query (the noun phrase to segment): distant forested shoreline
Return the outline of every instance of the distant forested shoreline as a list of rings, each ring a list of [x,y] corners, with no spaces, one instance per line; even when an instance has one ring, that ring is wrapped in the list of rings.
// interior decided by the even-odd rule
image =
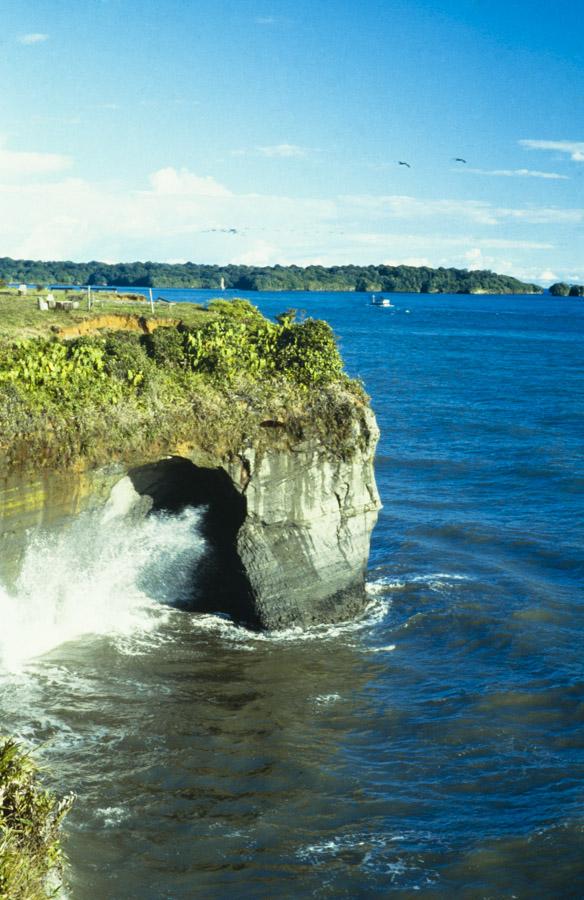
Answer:
[[[110,264],[94,261],[83,263],[59,261],[17,260],[0,257],[0,279],[6,282],[22,282],[32,284],[68,284],[102,286],[211,289],[233,289],[247,291],[347,291],[380,292],[530,294],[543,292],[542,287],[487,270],[378,265],[367,266],[345,265],[326,267],[315,265],[303,267],[293,265],[261,267],[231,264],[224,266],[190,263],[176,264],[148,262]]]

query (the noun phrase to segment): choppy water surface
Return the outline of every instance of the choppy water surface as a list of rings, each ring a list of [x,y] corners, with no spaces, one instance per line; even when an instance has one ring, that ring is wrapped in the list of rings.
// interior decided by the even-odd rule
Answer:
[[[329,319],[340,336],[349,370],[365,378],[382,430],[376,473],[384,506],[373,540],[369,575],[370,609],[362,623],[277,636],[254,637],[216,616],[195,616],[167,605],[183,590],[176,563],[192,572],[202,551],[195,511],[178,521],[154,517],[131,535],[119,522],[120,508],[84,520],[57,548],[45,537],[32,544],[17,594],[36,621],[31,633],[19,622],[14,597],[0,591],[4,628],[0,643],[13,671],[3,678],[2,729],[40,744],[55,785],[79,794],[67,827],[71,898],[374,897],[584,897],[583,491],[584,302],[573,299],[395,296],[395,310],[370,308],[362,295],[252,295],[268,314],[293,305]],[[25,661],[18,630],[35,635],[31,654],[46,648],[49,627],[53,650]],[[84,566],[65,577],[75,544]],[[45,597],[55,611],[51,623],[41,617]]]

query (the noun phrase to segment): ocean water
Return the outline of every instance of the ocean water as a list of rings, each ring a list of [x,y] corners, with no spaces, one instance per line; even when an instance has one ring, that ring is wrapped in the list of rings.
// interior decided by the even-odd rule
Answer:
[[[65,845],[70,860],[69,899],[283,897],[584,898],[584,301],[543,297],[393,296],[394,309],[372,308],[364,294],[254,294],[248,296],[270,315],[292,306],[329,320],[338,334],[349,372],[364,379],[382,430],[375,470],[384,507],[373,536],[368,574],[369,609],[360,622],[273,635],[253,636],[219,616],[192,614],[173,607],[204,550],[195,509],[178,518],[153,517],[131,530],[124,525],[134,499],[122,484],[104,511],[82,517],[71,534],[33,536],[16,592],[0,588],[1,728],[35,744],[53,786],[79,796],[67,822]],[[171,299],[207,299],[209,292],[159,292]]]

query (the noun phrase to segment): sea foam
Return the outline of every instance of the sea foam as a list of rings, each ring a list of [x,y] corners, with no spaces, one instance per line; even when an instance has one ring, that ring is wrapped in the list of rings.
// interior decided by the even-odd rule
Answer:
[[[30,535],[20,574],[13,590],[0,586],[0,668],[15,670],[28,659],[44,653],[64,642],[86,634],[129,634],[150,629],[163,618],[168,606],[188,599],[196,564],[206,549],[199,527],[203,510],[190,508],[175,516],[160,513],[145,516],[139,508],[142,499],[134,490],[129,479],[125,478],[114,489],[106,505],[100,510],[83,513],[59,532],[37,531]]]

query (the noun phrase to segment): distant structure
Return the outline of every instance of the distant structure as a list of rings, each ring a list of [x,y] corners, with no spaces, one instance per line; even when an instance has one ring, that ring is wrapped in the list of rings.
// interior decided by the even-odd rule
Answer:
[[[223,276],[221,276],[220,283],[220,288],[223,292],[225,289],[225,280]]]
[[[18,287],[18,293],[21,295],[26,295],[28,290],[28,288],[26,284],[19,284]]]

